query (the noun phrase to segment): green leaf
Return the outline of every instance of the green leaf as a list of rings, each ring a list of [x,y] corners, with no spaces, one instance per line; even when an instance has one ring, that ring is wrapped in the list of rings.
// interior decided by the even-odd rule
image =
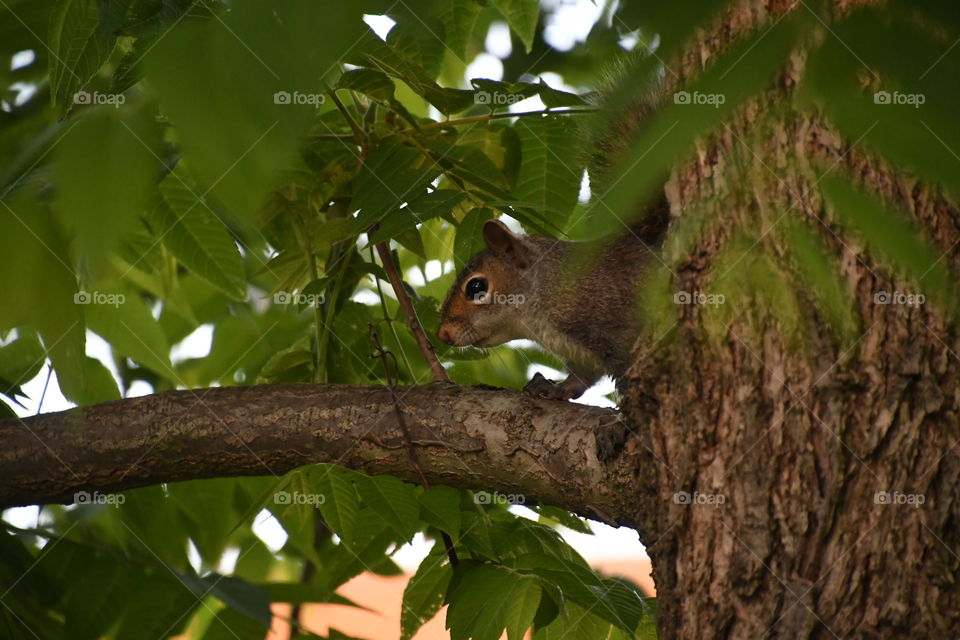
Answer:
[[[392,103],[394,99],[395,86],[392,80],[384,73],[368,69],[352,69],[344,72],[338,82],[338,88],[352,90],[366,95],[381,103]]]
[[[419,525],[419,518],[420,510],[414,486],[406,483],[393,476],[382,475],[371,478],[366,478],[357,485],[365,503],[373,509],[401,538],[407,541],[411,540]]]
[[[469,170],[463,177],[472,183],[471,175],[478,174],[499,189],[490,192],[495,195],[501,192],[505,194],[510,187],[515,184],[521,158],[520,141],[515,129],[511,127],[490,123],[486,126],[475,126],[461,133],[455,146],[443,155],[459,160],[458,155],[463,154],[463,162],[468,164],[463,168]],[[506,186],[507,190],[500,191],[500,186]],[[461,168],[459,164],[454,167],[454,171]],[[481,187],[483,183],[474,183]]]
[[[230,478],[215,478],[184,482],[168,483],[167,488],[168,495],[180,511],[183,524],[197,548],[206,568],[216,567],[226,546],[231,531],[238,518],[234,510],[233,498],[237,480]]]
[[[392,47],[376,35],[373,31],[368,29],[356,49],[358,55],[349,59],[350,62],[375,68],[389,76],[404,82],[417,93],[422,95],[428,87],[438,87],[432,78],[423,67]]]
[[[140,575],[128,581],[122,607],[118,607],[117,614],[123,616],[115,638],[136,637],[153,637],[158,638],[172,634],[180,634],[190,619],[192,612],[201,605],[200,601],[170,574],[164,575]],[[129,567],[125,567],[124,571],[129,572]]]
[[[62,541],[41,558],[47,566],[40,567],[49,570],[55,562],[57,571],[70,571],[65,575],[72,578],[71,589],[65,595],[63,605],[65,621],[72,637],[87,638],[99,638],[107,631],[113,620],[111,613],[123,608],[122,604],[126,593],[132,583],[131,577],[125,566],[105,554],[96,552],[88,546],[68,541]],[[51,575],[58,576],[55,570]]]
[[[160,182],[160,190],[164,202],[157,205],[151,213],[150,220],[156,235],[176,258],[197,275],[203,278],[236,301],[246,299],[245,277],[243,259],[235,241],[222,221],[203,199],[202,194],[189,180],[187,173],[179,167]]]
[[[857,190],[845,179],[827,176],[819,183],[822,193],[832,206],[832,210],[841,221],[864,239],[872,250],[892,267],[911,279],[947,310],[956,310],[956,282],[942,259],[942,252],[934,247],[914,223],[899,212],[892,211],[884,204]]]
[[[314,355],[308,347],[310,341],[304,338],[290,348],[277,352],[264,364],[258,375],[258,380],[267,383],[296,382],[310,382],[312,378]]]
[[[427,260],[426,252],[423,243],[422,238],[418,230],[414,229],[408,229],[395,236],[394,240],[400,244],[406,249],[422,259]]]
[[[434,78],[439,74],[445,48],[445,43],[439,38],[437,34],[443,33],[443,27],[432,16],[422,13],[412,16],[400,15],[396,23],[387,35],[386,42],[394,51],[406,57],[423,68],[429,78]]]
[[[536,84],[525,82],[508,82],[479,78],[475,78],[470,81],[477,91],[476,99],[478,104],[485,106],[491,109],[504,108],[522,100],[537,95],[541,88]]]
[[[849,291],[843,282],[837,261],[829,254],[823,242],[805,225],[789,218],[784,224],[785,237],[806,286],[806,291],[815,298],[833,329],[845,345],[851,345],[859,334],[860,322],[852,307],[853,292]]]
[[[492,3],[506,20],[511,28],[525,45],[526,52],[530,54],[536,32],[537,24],[539,18],[540,6],[539,0],[492,0]]]
[[[50,70],[51,100],[65,111],[74,105],[74,93],[87,85],[105,61],[113,48],[116,38],[100,26],[100,4],[95,0],[59,0],[52,10],[48,39],[51,54],[49,58]]]
[[[118,352],[142,364],[175,384],[179,382],[173,370],[169,357],[170,348],[162,329],[147,307],[137,294],[120,290],[89,291],[80,292],[87,297],[84,309],[87,326],[107,341]]]
[[[4,230],[0,237],[0,288],[3,292],[4,302],[0,307],[0,329],[6,330],[16,327],[35,330],[39,332],[67,399],[80,402],[85,380],[85,328],[82,305],[75,304],[77,281],[61,229],[47,207],[26,194],[0,202],[0,227]]]
[[[560,524],[572,530],[586,534],[591,534],[593,533],[587,521],[563,509],[546,505],[541,505],[534,508],[534,510],[541,515],[541,520],[545,519],[549,522],[552,521]]]
[[[482,6],[474,0],[448,0],[438,4],[438,10],[444,26],[446,45],[457,59],[465,63],[467,62],[467,47],[474,30]]]
[[[643,617],[645,608],[639,595],[621,582],[610,579],[601,580],[587,570],[565,566],[564,570],[534,569],[533,572],[551,584],[558,585],[565,597],[603,619],[628,633],[632,633]]]
[[[325,500],[318,506],[327,525],[335,533],[348,545],[354,541],[354,530],[357,520],[359,509],[359,499],[356,488],[347,475],[340,468],[333,465],[319,465],[310,471],[311,482],[325,496]]]
[[[474,91],[441,87],[430,85],[423,88],[423,96],[443,114],[448,115],[468,109],[476,105],[476,96]]]
[[[460,513],[460,491],[451,487],[441,485],[432,487],[419,496],[421,519],[435,527],[447,533],[454,539],[459,538],[461,520]]]
[[[621,6],[615,19],[626,32],[639,28],[644,32],[659,35],[662,45],[656,50],[660,60],[667,59],[679,48],[686,45],[697,27],[708,25],[732,0],[701,0],[692,4],[689,11],[678,11],[676,7],[656,0],[634,0]]]
[[[799,18],[789,16],[767,28],[760,29],[739,41],[707,68],[695,82],[667,98],[667,104],[651,115],[623,158],[618,159],[616,167],[611,175],[609,190],[598,198],[595,208],[603,216],[590,227],[591,236],[601,237],[621,229],[624,223],[628,224],[645,209],[637,205],[649,200],[656,189],[662,188],[671,167],[688,153],[697,138],[708,133],[726,119],[736,107],[767,87],[781,69],[801,33]],[[627,75],[621,83],[626,86],[647,77]],[[693,96],[705,96],[702,100]]]
[[[338,88],[356,91],[364,94],[398,113],[409,122],[416,123],[416,119],[395,96],[395,86],[390,77],[379,71],[364,68],[347,70],[343,73],[338,82]]]
[[[13,410],[6,402],[0,402],[0,419],[16,418],[17,414]],[[4,394],[11,402],[19,404],[13,396],[9,394]]]
[[[387,143],[372,150],[354,188],[355,194],[352,205],[361,210],[354,222],[355,230],[359,233],[364,232],[373,224],[382,220],[383,216],[390,212],[398,210],[402,204],[418,198],[425,193],[426,187],[437,174],[439,169],[422,169],[414,167],[422,161],[422,155],[416,150]]]
[[[831,124],[858,146],[880,154],[893,164],[909,169],[921,176],[944,184],[955,194],[960,192],[960,167],[955,149],[960,148],[960,136],[954,124],[960,98],[952,81],[960,72],[960,61],[955,50],[947,50],[934,31],[930,16],[923,16],[917,3],[910,3],[910,8],[885,6],[880,11],[866,7],[833,24],[832,35],[811,53],[799,96],[828,114]],[[898,47],[888,46],[895,41]]]
[[[541,629],[533,636],[534,640],[560,640],[574,638],[616,640],[630,636],[619,631],[616,626],[611,624],[583,607],[571,602],[565,604],[565,611],[545,627]]]
[[[164,488],[158,485],[123,492],[124,501],[108,512],[109,518],[106,525],[112,536],[120,541],[121,546],[154,559],[158,558],[165,565],[164,570],[169,573],[170,568],[185,570],[189,565],[187,554],[187,533],[183,530],[181,520],[172,501],[168,499]]]
[[[205,631],[202,640],[263,640],[268,631],[269,623],[265,624],[260,621],[252,619],[232,608],[227,608],[218,612]]]
[[[115,109],[92,109],[77,119],[77,124],[68,131],[58,148],[57,176],[58,180],[58,208],[62,213],[68,232],[72,236],[78,256],[94,280],[104,275],[109,267],[109,258],[123,237],[138,228],[139,218],[154,183],[159,165],[154,149],[158,147],[159,137],[152,123],[152,113],[143,112],[131,114]]]
[[[482,227],[485,222],[493,218],[493,212],[487,208],[473,208],[458,225],[454,245],[454,263],[457,270],[464,268],[472,256],[486,248],[482,236]]]
[[[202,598],[209,594],[217,598],[234,610],[252,620],[269,627],[272,617],[270,610],[270,600],[262,589],[244,580],[230,576],[226,576],[213,572],[201,577],[188,574],[179,576],[183,582],[198,598]]]
[[[487,516],[471,511],[462,511],[461,516],[461,529],[462,533],[457,545],[463,544],[470,552],[471,557],[495,560],[496,556],[490,534],[490,521]]]
[[[458,564],[458,578],[451,587],[446,623],[453,640],[498,640],[505,629],[510,640],[522,638],[524,632],[531,627],[542,593],[541,587],[535,579],[520,576],[503,568],[489,565],[472,566],[467,564],[463,570]]]
[[[531,628],[542,597],[542,590],[535,580],[524,580],[512,589],[511,598],[508,604],[505,615],[505,623],[508,640],[522,640],[526,631]]]
[[[20,337],[9,344],[0,348],[0,378],[6,381],[11,387],[16,386],[33,379],[40,371],[43,366],[46,355],[42,345],[35,334],[28,334]],[[12,389],[0,387],[0,392],[9,395]]]
[[[544,104],[548,109],[552,109],[560,107],[567,107],[590,106],[583,98],[575,94],[551,88],[541,77],[539,85],[539,95]]]
[[[500,557],[522,557],[526,555],[543,553],[565,564],[573,563],[586,568],[588,563],[567,544],[556,530],[551,527],[523,518],[510,518],[496,521],[491,528],[491,539]]]
[[[337,66],[332,63],[356,42],[364,27],[359,6],[352,3],[321,4],[314,2],[263,3],[256,0],[240,0],[230,3],[230,10],[216,20],[182,20],[147,53],[145,61],[146,80],[155,90],[164,113],[170,117],[182,142],[184,156],[203,184],[219,196],[240,221],[252,222],[269,190],[275,187],[284,168],[295,166],[297,149],[311,124],[323,87],[321,80]]]
[[[408,640],[414,636],[423,624],[435,616],[441,607],[452,576],[452,568],[444,562],[446,558],[443,543],[438,541],[406,585],[403,595],[401,617],[401,640]]]
[[[416,93],[421,96],[443,113],[448,115],[471,107],[474,103],[474,92],[440,87],[423,67],[390,46],[370,31],[356,48],[360,53],[349,60],[354,63],[374,68],[392,77],[403,81]]]
[[[120,399],[121,395],[117,383],[112,374],[100,360],[87,356],[83,356],[78,363],[81,370],[82,378],[77,378],[69,373],[58,371],[58,383],[65,396],[80,405],[90,405]]]
[[[532,204],[540,214],[548,214],[555,224],[564,222],[576,203],[582,177],[583,166],[574,160],[578,157],[574,127],[568,117],[545,117],[537,119],[522,118],[515,125],[520,138],[522,149],[522,162],[514,193],[515,199]]]
[[[632,588],[620,580],[599,577],[592,569],[577,563],[565,561],[555,556],[538,553],[531,553],[518,557],[512,564],[518,570],[538,577],[545,586],[558,588],[564,599],[571,601],[626,632],[631,635],[648,610],[640,595]]]
[[[646,613],[640,625],[637,629],[637,636],[638,640],[659,640],[659,632],[657,624],[658,600],[654,597],[644,597],[642,599],[646,609]]]
[[[382,569],[385,559],[385,554],[388,547],[397,543],[400,538],[387,523],[383,517],[372,508],[363,508],[360,513],[355,528],[355,539],[351,545],[329,543],[322,551],[325,559],[323,566],[324,570],[318,579],[331,592],[350,579],[365,571]]]
[[[455,190],[436,190],[410,203],[406,207],[388,213],[368,242],[373,243],[381,242],[398,236],[403,232],[414,228],[418,225],[449,212],[467,197],[465,193]]]

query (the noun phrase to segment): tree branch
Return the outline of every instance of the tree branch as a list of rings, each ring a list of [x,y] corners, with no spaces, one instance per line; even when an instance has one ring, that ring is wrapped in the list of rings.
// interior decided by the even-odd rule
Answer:
[[[387,473],[416,482],[388,389],[382,386],[296,385],[253,386],[174,391],[0,422],[0,507],[52,502],[71,502],[78,491],[114,492],[158,483],[212,477],[282,474],[304,464],[330,462],[375,474]],[[526,501],[560,506],[591,517],[631,524],[635,509],[633,479],[618,463],[604,464],[597,459],[597,432],[619,425],[618,411],[534,398],[512,391],[435,384],[396,388],[413,444],[418,447],[423,470],[431,483],[523,495]]]

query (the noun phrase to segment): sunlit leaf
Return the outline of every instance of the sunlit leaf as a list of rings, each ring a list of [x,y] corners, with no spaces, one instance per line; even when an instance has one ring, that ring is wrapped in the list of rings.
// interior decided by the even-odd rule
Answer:
[[[540,7],[539,0],[492,0],[492,3],[504,17],[511,28],[523,42],[528,53],[531,51],[539,17]]]
[[[163,201],[155,206],[149,218],[156,235],[177,259],[199,276],[205,279],[233,299],[241,300],[246,297],[244,266],[237,244],[222,220],[208,205],[201,190],[191,183],[187,173],[178,169],[166,176],[159,185]]]
[[[514,194],[517,199],[532,204],[538,211],[546,213],[554,223],[561,221],[569,214],[576,202],[582,175],[582,167],[576,160],[576,139],[572,123],[564,117],[546,117],[537,119],[525,119],[518,122],[517,128],[521,141],[523,158]]]
[[[442,542],[437,542],[432,550],[421,563],[416,572],[411,578],[404,589],[401,616],[401,640],[408,640],[414,636],[424,623],[431,619],[441,608],[452,574],[452,569],[446,562]]]

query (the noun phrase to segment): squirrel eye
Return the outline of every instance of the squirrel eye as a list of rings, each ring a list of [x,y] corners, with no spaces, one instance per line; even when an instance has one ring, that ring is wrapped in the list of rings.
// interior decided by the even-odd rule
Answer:
[[[468,300],[477,300],[485,295],[488,291],[488,282],[486,278],[476,277],[469,280],[465,288],[465,295]]]

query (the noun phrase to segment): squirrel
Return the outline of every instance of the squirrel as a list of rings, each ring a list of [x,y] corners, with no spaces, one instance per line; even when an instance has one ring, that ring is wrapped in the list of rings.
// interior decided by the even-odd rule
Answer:
[[[650,267],[670,221],[670,206],[664,190],[638,214],[629,230],[589,243],[569,242],[548,237],[514,234],[501,221],[487,220],[482,231],[486,249],[472,257],[453,283],[442,308],[437,338],[452,346],[492,347],[514,339],[530,339],[565,360],[569,374],[565,380],[555,384],[537,373],[523,389],[536,396],[566,400],[577,398],[605,374],[619,381],[631,363],[631,350],[642,329],[636,302],[640,282]],[[635,133],[665,101],[663,83],[655,78],[620,97],[618,104],[598,105],[607,115],[582,128],[584,162],[590,169],[591,186],[602,192],[610,184],[612,168],[623,159]],[[593,99],[601,102],[617,87],[640,57],[630,54],[616,62]]]
[[[455,346],[493,347],[514,339],[530,339],[565,360],[570,375],[562,382],[556,384],[537,373],[523,389],[538,397],[565,400],[575,399],[606,374],[619,379],[630,365],[631,348],[642,330],[635,304],[638,286],[654,255],[647,216],[646,227],[600,240],[581,255],[589,259],[577,273],[570,271],[582,243],[512,233],[502,221],[488,220],[481,231],[486,249],[475,255],[457,277],[443,305],[437,337],[443,342]],[[659,204],[659,216],[665,216],[665,200]]]

